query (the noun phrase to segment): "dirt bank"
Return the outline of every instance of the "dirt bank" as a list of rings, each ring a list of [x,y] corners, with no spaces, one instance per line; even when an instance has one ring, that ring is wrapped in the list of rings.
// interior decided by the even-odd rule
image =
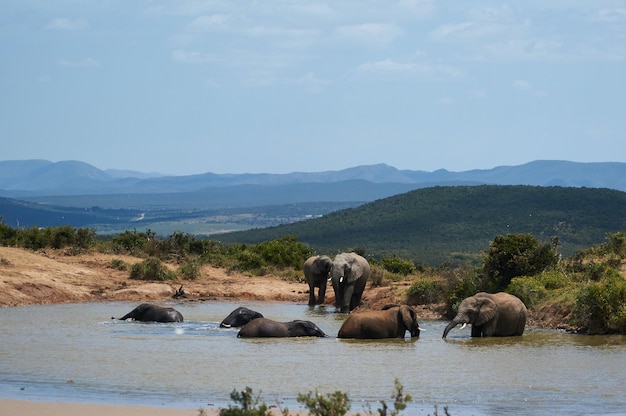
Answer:
[[[0,247],[0,307],[38,304],[115,301],[158,302],[168,301],[182,284],[187,297],[185,301],[238,300],[253,300],[273,302],[291,302],[307,304],[308,300],[308,286],[304,283],[289,282],[274,276],[251,277],[237,273],[229,273],[224,269],[206,266],[201,269],[200,277],[195,280],[181,280],[162,282],[147,282],[129,279],[129,271],[112,268],[112,260],[119,260],[131,265],[139,262],[143,259],[128,256],[98,253],[68,255],[63,251],[48,250],[36,252],[17,248]],[[363,299],[363,308],[379,308],[388,303],[398,303],[402,301],[401,291],[407,285],[401,282],[392,286],[366,289]],[[417,307],[419,315],[425,320],[442,317],[438,308]],[[332,305],[335,299],[330,289],[327,303]],[[173,271],[177,265],[168,265]]]

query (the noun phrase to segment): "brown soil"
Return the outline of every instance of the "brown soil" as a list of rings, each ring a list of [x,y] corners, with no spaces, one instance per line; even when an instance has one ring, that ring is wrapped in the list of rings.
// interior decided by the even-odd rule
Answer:
[[[308,300],[308,286],[304,283],[290,282],[275,276],[253,277],[237,273],[229,273],[224,269],[204,265],[199,276],[196,280],[181,280],[162,282],[149,282],[129,279],[129,270],[119,270],[112,267],[112,260],[120,260],[130,265],[140,262],[140,258],[114,254],[93,253],[77,255],[67,255],[64,251],[48,250],[36,252],[18,248],[0,247],[0,307],[39,304],[115,301],[158,302],[168,302],[182,284],[188,301],[233,300],[253,300],[273,302],[290,302],[307,304]],[[393,286],[365,288],[362,308],[377,309],[388,303],[402,303],[402,296],[398,294],[403,285],[399,283]],[[419,316],[423,319],[441,318],[441,305],[437,307],[416,307]],[[331,288],[325,301],[330,305],[335,303]],[[175,271],[177,265],[166,265]]]
[[[182,285],[188,301],[232,300],[237,301],[253,300],[272,302],[290,302],[306,304],[308,300],[308,285],[283,279],[270,275],[254,277],[204,265],[199,276],[196,280],[179,280],[163,282],[149,282],[129,279],[129,270],[119,270],[112,267],[112,260],[120,260],[130,265],[140,262],[144,259],[124,255],[97,253],[69,255],[63,251],[49,250],[36,252],[18,248],[0,247],[0,307],[41,304],[114,301],[159,302],[170,301],[177,289]],[[410,282],[395,282],[388,286],[365,288],[361,309],[379,309],[390,303],[404,303],[404,294]],[[571,329],[566,324],[569,312],[554,306],[530,312],[528,325],[536,327]],[[431,305],[418,305],[414,307],[420,319],[444,319],[445,308],[443,304]],[[331,288],[327,293],[326,304],[334,305],[334,296]],[[173,270],[178,267],[174,264],[166,265]]]

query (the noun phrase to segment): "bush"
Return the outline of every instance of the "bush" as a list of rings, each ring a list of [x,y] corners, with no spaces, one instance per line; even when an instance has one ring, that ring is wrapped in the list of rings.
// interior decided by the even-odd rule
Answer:
[[[407,300],[409,304],[428,304],[441,302],[445,301],[446,287],[445,282],[437,278],[421,278],[412,284],[407,291]]]
[[[447,305],[447,316],[450,318],[454,317],[457,313],[458,307],[462,300],[479,292],[483,291],[483,286],[482,277],[478,274],[467,274],[462,276],[452,290],[452,292],[448,298]]]
[[[221,409],[219,413],[220,416],[272,416],[272,413],[266,404],[260,400],[260,396],[254,396],[251,387],[246,387],[243,391],[239,392],[236,389],[231,392],[230,397],[235,403],[239,403],[241,407],[235,407],[230,405],[225,409]]]
[[[140,280],[154,280],[158,281],[171,280],[175,279],[175,274],[167,269],[158,258],[151,257],[143,261],[134,265],[133,266],[130,273],[130,278]]]
[[[311,416],[339,416],[344,415],[350,410],[350,401],[346,393],[340,391],[336,391],[333,393],[329,393],[324,396],[318,392],[314,394],[310,392],[306,394],[298,394],[297,399],[298,402],[304,404],[308,409]]]
[[[617,274],[608,277],[599,282],[593,282],[588,284],[581,289],[577,298],[573,313],[573,323],[581,328],[582,331],[591,334],[618,333],[626,333],[626,281],[623,276]]]
[[[195,260],[188,260],[180,267],[179,271],[181,276],[185,279],[189,280],[193,280],[197,279],[200,275],[200,265],[199,261]]]
[[[548,271],[545,271],[536,276],[536,277],[546,290],[552,290],[559,289],[565,287],[570,284],[571,284],[571,280],[562,272],[557,270],[552,270]]]
[[[415,272],[416,270],[415,266],[412,260],[404,259],[394,256],[390,257],[383,257],[381,260],[382,267],[386,270],[392,273],[399,274],[406,276]]]
[[[544,298],[547,292],[546,289],[540,281],[535,277],[517,277],[512,279],[506,290],[506,292],[516,296],[525,304],[528,309],[538,304],[538,302]]]
[[[128,268],[128,264],[122,260],[118,259],[112,259],[111,261],[110,268],[112,268],[118,270],[125,270]]]
[[[499,291],[507,287],[513,278],[521,276],[531,276],[557,265],[559,257],[555,245],[551,243],[540,243],[532,234],[510,234],[506,236],[498,236],[491,242],[489,251],[484,260],[483,270],[493,291]]]
[[[383,285],[384,277],[384,271],[381,267],[372,265],[369,279],[372,287],[379,287]]]

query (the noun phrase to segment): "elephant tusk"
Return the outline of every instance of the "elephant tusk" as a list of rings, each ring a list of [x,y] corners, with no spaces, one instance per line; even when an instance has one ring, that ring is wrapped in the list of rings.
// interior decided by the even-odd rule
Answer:
[[[463,329],[467,326],[467,323],[463,323],[461,327],[460,326],[461,331]]]
[[[343,275],[341,278],[340,276],[339,283],[342,283],[344,278]]]
[[[425,329],[420,327],[418,327],[418,330],[423,331],[425,331]]]

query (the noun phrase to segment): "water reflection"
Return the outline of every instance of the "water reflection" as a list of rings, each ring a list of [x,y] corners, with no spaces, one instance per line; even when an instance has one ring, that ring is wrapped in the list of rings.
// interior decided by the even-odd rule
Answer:
[[[185,322],[162,324],[117,321],[109,319],[134,308],[135,304],[118,302],[103,304],[34,306],[0,309],[0,396],[17,398],[96,401],[193,407],[229,404],[230,391],[248,386],[261,393],[267,402],[281,401],[293,409],[297,393],[344,391],[353,399],[353,411],[362,411],[362,405],[369,403],[376,409],[376,400],[389,400],[395,378],[415,400],[406,414],[432,414],[434,405],[449,405],[452,414],[602,414],[622,411],[624,404],[626,336],[593,337],[529,328],[522,337],[498,338],[470,338],[468,329],[453,331],[446,340],[440,338],[447,322],[419,320],[423,330],[418,339],[390,340],[340,340],[335,337],[346,316],[334,313],[334,308],[310,308],[306,305],[215,302],[173,304],[185,316]],[[238,306],[246,306],[278,321],[305,319],[315,322],[329,338],[237,339],[238,328],[219,328],[219,322]]]

